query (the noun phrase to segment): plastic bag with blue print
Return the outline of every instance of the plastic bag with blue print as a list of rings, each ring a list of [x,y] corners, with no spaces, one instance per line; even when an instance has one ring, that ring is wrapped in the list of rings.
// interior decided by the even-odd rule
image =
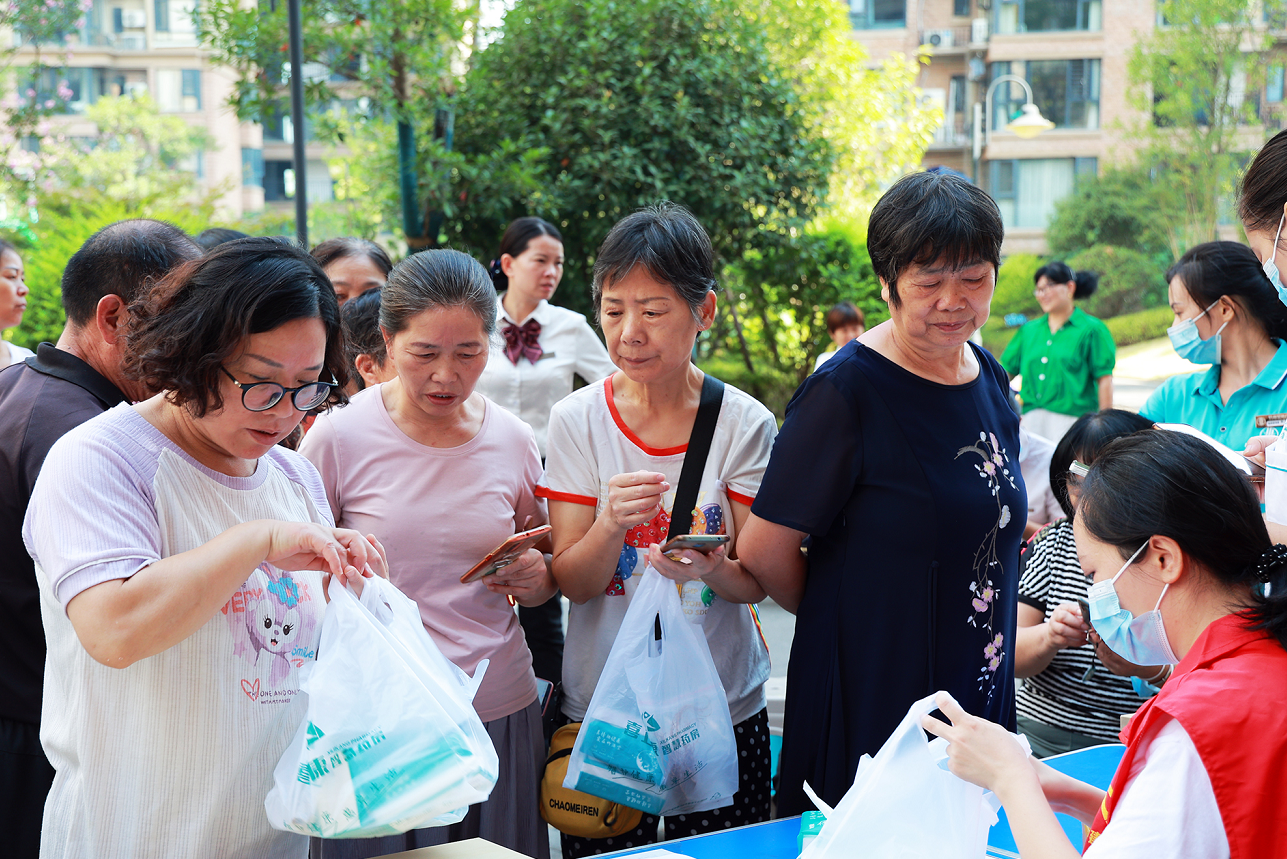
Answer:
[[[701,627],[687,618],[677,586],[648,566],[632,598],[589,705],[573,750],[563,786],[655,814],[666,815],[710,810],[730,806],[738,786],[738,765],[735,735],[726,695]]]
[[[348,587],[331,586],[315,663],[305,667],[300,689],[308,694],[307,714],[273,773],[274,785],[264,802],[269,822],[274,828],[324,838],[374,837],[459,822],[471,804],[486,801],[498,777],[498,756],[471,702],[487,666],[484,659],[472,679],[444,657],[424,628],[417,605],[388,581],[378,577],[365,579],[360,600]]]

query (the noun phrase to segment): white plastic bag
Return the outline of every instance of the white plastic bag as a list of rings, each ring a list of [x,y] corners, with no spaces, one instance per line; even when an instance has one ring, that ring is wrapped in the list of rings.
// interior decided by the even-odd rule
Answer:
[[[934,695],[917,701],[874,758],[862,756],[853,784],[830,814],[820,832],[805,849],[801,859],[848,859],[857,855],[869,859],[902,859],[906,857],[934,857],[938,859],[980,859],[986,852],[988,830],[997,820],[996,808],[981,789],[946,770],[946,741],[940,738],[928,743],[919,721],[936,708]]]
[[[323,837],[369,837],[458,822],[469,806],[487,799],[497,779],[499,758],[471,702],[487,665],[480,664],[472,680],[442,655],[423,627],[416,604],[385,579],[366,578],[361,601],[348,588],[332,587],[323,622],[317,660],[303,670],[300,689],[308,694],[307,715],[274,771],[274,786],[264,802],[269,822],[276,829]]]
[[[1280,436],[1265,450],[1266,466],[1264,494],[1265,512],[1268,520],[1277,524],[1287,524],[1287,436]]]
[[[656,814],[674,814],[709,810],[729,806],[739,785],[736,743],[725,691],[716,669],[704,633],[685,616],[676,584],[649,567],[633,596],[586,713],[570,759],[564,786]]]

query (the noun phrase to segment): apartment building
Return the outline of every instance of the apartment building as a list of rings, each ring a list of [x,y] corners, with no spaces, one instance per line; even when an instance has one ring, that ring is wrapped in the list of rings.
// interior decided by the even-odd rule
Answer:
[[[63,46],[71,52],[69,68],[49,71],[35,86],[41,94],[56,92],[62,81],[73,92],[62,114],[54,118],[69,136],[91,136],[94,130],[82,116],[87,108],[103,96],[147,92],[164,112],[176,114],[192,125],[207,130],[215,144],[195,156],[193,164],[183,165],[195,173],[202,190],[220,189],[219,207],[222,218],[235,218],[293,198],[295,185],[292,164],[293,129],[288,116],[261,124],[239,121],[227,103],[236,81],[233,71],[211,64],[198,43],[193,15],[197,0],[95,0],[82,29],[67,35]],[[307,194],[310,202],[322,202],[334,198],[323,146],[309,141],[307,148]],[[20,45],[19,61],[34,54],[31,45]]]
[[[923,161],[926,166],[942,165],[968,175],[998,201],[1006,227],[1005,252],[1045,252],[1044,230],[1055,203],[1073,191],[1080,177],[1095,174],[1114,159],[1129,159],[1131,145],[1124,132],[1142,119],[1127,103],[1127,62],[1138,36],[1159,26],[1154,0],[848,0],[854,38],[866,46],[873,61],[898,51],[910,56],[927,45],[932,56],[919,81],[927,97],[942,106],[945,118]],[[1021,78],[1032,86],[1034,103],[1055,128],[1027,140],[1007,131],[1005,126],[1027,101],[1022,85],[996,80],[1006,74]],[[1261,99],[1268,127],[1274,127],[1283,98],[1283,71],[1277,66],[1264,93],[1246,94]]]

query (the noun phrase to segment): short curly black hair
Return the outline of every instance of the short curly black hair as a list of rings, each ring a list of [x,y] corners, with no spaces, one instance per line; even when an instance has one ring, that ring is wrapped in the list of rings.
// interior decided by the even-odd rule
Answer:
[[[237,355],[247,337],[274,329],[296,319],[319,318],[326,329],[326,346],[322,379],[336,382],[327,404],[347,403],[342,387],[348,380],[338,303],[333,289],[321,266],[306,252],[281,238],[253,237],[220,244],[203,257],[182,264],[130,306],[131,316],[125,359],[126,372],[155,391],[165,391],[170,402],[187,408],[197,418],[222,408],[220,367]]]

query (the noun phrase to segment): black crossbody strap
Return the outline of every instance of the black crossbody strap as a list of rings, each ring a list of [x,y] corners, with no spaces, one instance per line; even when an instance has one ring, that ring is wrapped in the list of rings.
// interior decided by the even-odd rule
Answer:
[[[688,534],[691,528],[694,508],[697,501],[700,482],[712,441],[724,393],[724,383],[708,373],[704,378],[697,414],[687,447],[672,509],[667,539]]]

